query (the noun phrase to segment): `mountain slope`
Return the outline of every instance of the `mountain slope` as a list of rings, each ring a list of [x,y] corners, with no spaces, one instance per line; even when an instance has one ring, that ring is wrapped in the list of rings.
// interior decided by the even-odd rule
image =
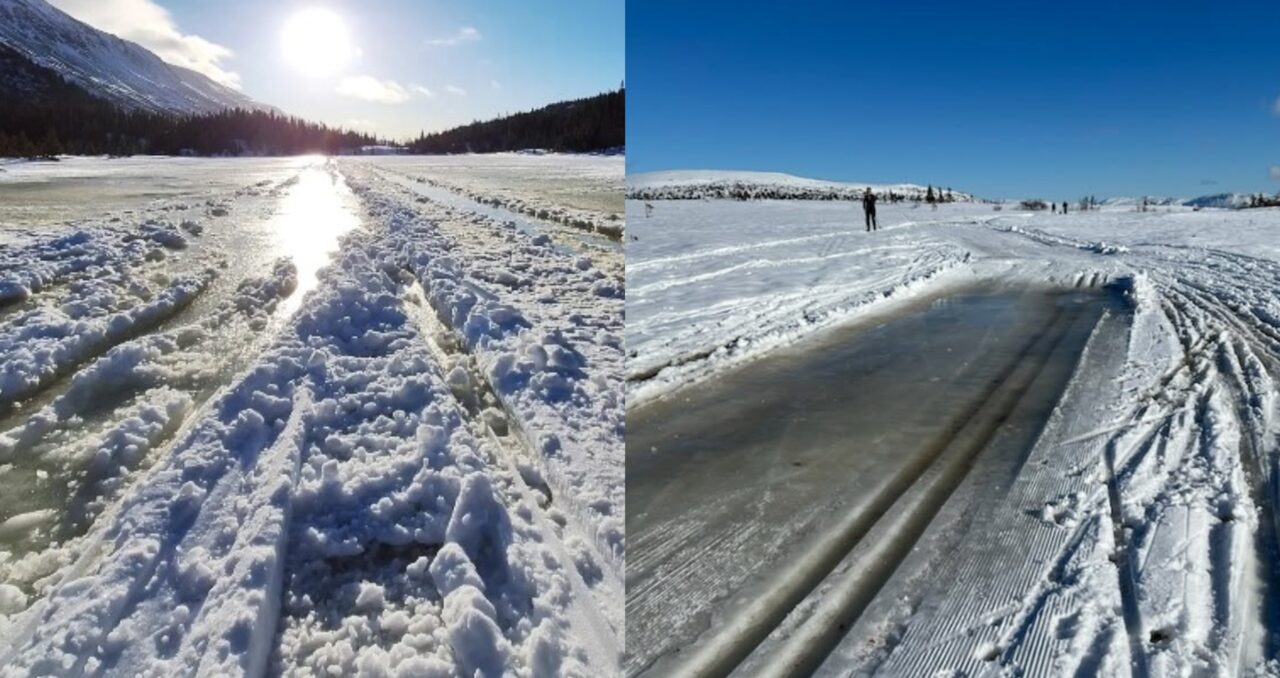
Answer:
[[[272,110],[246,96],[191,70],[169,64],[141,46],[88,26],[41,0],[0,0],[0,41],[38,65],[50,69],[89,92],[127,109],[163,113],[194,114],[214,112],[228,108]]]
[[[63,96],[74,95],[90,96],[82,88],[66,82],[53,71],[37,65],[21,53],[4,44],[0,44],[0,99],[40,102]]]

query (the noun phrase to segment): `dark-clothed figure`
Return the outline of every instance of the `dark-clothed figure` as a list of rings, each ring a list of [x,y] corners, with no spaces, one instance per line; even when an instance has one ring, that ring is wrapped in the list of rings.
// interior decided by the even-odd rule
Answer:
[[[1062,212],[1064,215],[1068,213],[1068,204],[1065,200],[1062,205]]]
[[[862,200],[866,223],[866,230],[870,232],[878,229],[876,218],[876,196],[869,188],[865,190]]]

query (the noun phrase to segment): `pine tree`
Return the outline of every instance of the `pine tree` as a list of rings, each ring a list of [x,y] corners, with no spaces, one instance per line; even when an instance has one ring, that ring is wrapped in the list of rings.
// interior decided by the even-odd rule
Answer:
[[[39,146],[38,154],[44,156],[54,156],[62,154],[63,148],[56,131],[53,126],[47,128],[46,133]]]
[[[12,147],[14,157],[29,157],[34,155],[34,147],[25,133],[20,131],[13,140]]]

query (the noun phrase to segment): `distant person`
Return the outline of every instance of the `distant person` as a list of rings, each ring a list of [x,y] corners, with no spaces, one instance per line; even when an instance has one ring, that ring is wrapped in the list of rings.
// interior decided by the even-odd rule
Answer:
[[[653,204],[649,202],[644,202],[645,217],[647,218],[651,217],[654,208]]]
[[[1065,214],[1064,215],[1068,213],[1068,204],[1065,200],[1062,204],[1062,214]]]
[[[1051,203],[1051,209],[1054,214],[1058,213],[1057,212],[1057,206],[1056,202],[1052,202],[1054,203]]]
[[[878,230],[876,218],[876,196],[868,187],[864,192],[862,199],[866,224],[866,228],[867,232]]]

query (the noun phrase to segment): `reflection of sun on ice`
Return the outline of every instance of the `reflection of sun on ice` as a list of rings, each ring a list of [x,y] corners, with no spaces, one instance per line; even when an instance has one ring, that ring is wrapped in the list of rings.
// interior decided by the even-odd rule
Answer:
[[[317,272],[330,261],[333,252],[338,248],[341,236],[360,225],[359,218],[353,204],[354,198],[347,187],[316,158],[299,174],[297,182],[283,200],[271,224],[276,246],[282,254],[291,258],[297,268],[298,280],[296,291],[281,305],[281,313],[289,316],[300,307],[302,297],[318,283]]]
[[[356,54],[346,26],[341,17],[331,10],[314,7],[301,10],[292,15],[286,23],[282,35],[282,45],[285,58],[302,73],[316,77],[334,74]]]

